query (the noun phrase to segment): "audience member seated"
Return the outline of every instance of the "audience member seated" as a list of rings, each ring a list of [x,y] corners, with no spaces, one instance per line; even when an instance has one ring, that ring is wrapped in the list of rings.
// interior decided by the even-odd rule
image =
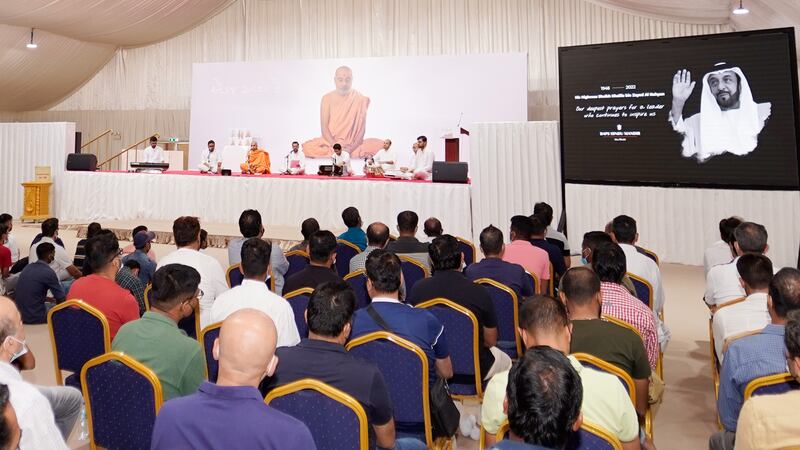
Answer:
[[[37,262],[26,265],[21,274],[16,287],[14,300],[21,313],[23,324],[42,324],[47,323],[47,312],[57,303],[65,300],[66,295],[54,271],[49,265],[55,256],[55,245],[47,242],[37,245]],[[48,298],[48,291],[53,296]]]
[[[800,411],[797,407],[800,402],[800,390],[792,390],[784,394],[752,396],[742,407],[737,426],[735,449],[740,450],[782,449],[800,447]],[[800,312],[789,313],[789,319],[786,325],[784,340],[787,351],[787,363],[789,371],[798,383],[800,380]]]
[[[271,251],[271,243],[260,239],[249,239],[242,244],[241,267],[244,277],[242,284],[220,295],[213,304],[211,311],[211,323],[221,322],[237,311],[243,309],[254,309],[260,311],[269,316],[277,331],[277,343],[279,347],[296,345],[301,341],[294,318],[293,310],[286,300],[269,290],[266,281],[268,277]]]
[[[275,356],[277,332],[270,318],[262,313],[252,309],[242,309],[233,313],[226,319],[214,344],[213,355],[219,362],[219,372],[216,384],[204,380],[196,393],[166,402],[160,410],[153,431],[152,450],[228,448],[277,450],[286,449],[312,450],[316,448],[310,432],[302,422],[266,405],[258,389],[259,384],[265,376],[272,376],[279,361]]]
[[[419,346],[426,354],[429,364],[429,381],[432,386],[438,377],[447,379],[452,378],[453,372],[443,326],[435,316],[426,310],[414,308],[399,301],[399,292],[401,284],[401,263],[397,256],[384,250],[377,249],[367,258],[366,267],[367,278],[366,287],[372,302],[367,308],[357,310],[354,315],[351,338],[378,331],[388,331],[408,340]],[[377,322],[373,315],[379,317],[388,328]]]
[[[228,245],[228,255],[229,265],[234,265],[241,262],[241,249],[245,240],[252,238],[262,239],[265,231],[260,213],[257,210],[249,209],[242,212],[239,219],[239,229],[243,237],[231,240]],[[289,267],[289,263],[279,245],[273,245],[271,252],[270,261],[272,273],[271,275],[274,280],[274,290],[276,294],[280,295],[284,292],[291,292],[289,291],[284,291],[284,277]]]
[[[793,268],[784,268],[774,275],[770,283],[767,303],[771,321],[760,333],[736,340],[729,346],[722,366],[717,404],[720,420],[725,430],[710,436],[709,445],[710,450],[723,449],[733,449],[738,418],[743,402],[745,388],[750,381],[759,377],[785,372],[787,364],[786,351],[784,340],[787,317],[793,311],[800,310],[800,271]]]
[[[421,242],[415,237],[418,229],[418,215],[412,211],[403,211],[397,215],[397,228],[399,235],[397,239],[388,243],[386,249],[394,254],[407,256],[416,260],[431,272],[431,264],[428,252],[428,243]]]
[[[618,367],[632,377],[635,386],[637,403],[635,406],[642,425],[648,402],[649,378],[652,372],[642,340],[633,330],[600,319],[603,303],[600,278],[587,267],[577,267],[568,270],[561,282],[559,297],[565,303],[570,314],[572,329],[570,353],[586,353],[592,355]]]
[[[445,235],[435,239],[429,246],[430,257],[433,262],[434,270],[433,276],[419,281],[415,284],[410,293],[408,303],[415,305],[436,298],[445,298],[470,310],[476,317],[479,327],[479,359],[482,379],[487,380],[495,374],[508,369],[511,364],[511,358],[505,353],[496,347],[498,334],[496,313],[491,298],[484,287],[473,283],[460,272],[463,262],[463,255],[459,249],[458,242],[453,236]],[[470,375],[470,381],[475,379]]]
[[[743,222],[739,217],[735,217],[724,218],[719,222],[720,240],[716,242],[704,251],[704,264],[705,274],[707,275],[711,268],[715,266],[729,263],[735,258],[734,240],[735,242],[734,233],[735,228]]]
[[[34,237],[29,247],[33,247],[34,246],[39,242],[40,242],[43,237],[45,237],[43,233],[41,232]],[[61,246],[62,248],[66,248],[63,242],[60,238],[56,236],[54,239],[55,244]],[[44,225],[44,222],[41,224]],[[56,221],[59,219],[55,219]]]
[[[0,226],[5,226],[7,229],[9,234],[8,235],[7,242],[3,245],[8,248],[11,252],[12,263],[17,264],[20,259],[20,253],[19,246],[17,242],[16,237],[12,234],[13,228],[13,218],[10,214],[6,213],[2,213],[0,216]]]
[[[303,237],[303,241],[290,248],[290,251],[294,251],[298,250],[306,252],[308,251],[308,241],[311,235],[315,232],[321,230],[318,221],[314,218],[308,218],[302,222],[301,227],[301,233]]]
[[[626,255],[617,243],[605,243],[596,248],[592,264],[592,268],[601,281],[602,307],[603,314],[623,321],[631,325],[639,331],[644,342],[651,369],[656,369],[659,352],[659,344],[654,315],[650,308],[637,298],[632,295],[620,284],[623,276],[626,272]]]
[[[764,254],[768,251],[769,247],[767,243],[768,237],[767,231],[763,225],[751,222],[743,222],[734,229],[734,249],[736,256],[730,263],[715,266],[710,269],[706,278],[706,289],[704,300],[713,310],[716,306],[745,296],[745,292],[739,280],[739,276],[736,265],[739,257],[747,253]]]
[[[199,306],[201,328],[211,324],[210,317],[211,309],[216,297],[228,290],[225,272],[219,262],[213,257],[199,252],[199,243],[200,223],[196,217],[183,216],[175,220],[173,224],[173,233],[177,249],[164,257],[158,264],[158,268],[171,264],[182,264],[194,268],[200,275],[200,288],[203,293]]]
[[[138,277],[140,269],[139,263],[135,260],[132,259],[125,262],[115,276],[115,282],[121,287],[129,291],[137,301],[139,309],[139,316],[145,313],[146,307],[145,300],[144,298],[146,286]]]
[[[198,287],[202,277],[194,268],[179,264],[168,264],[161,267],[156,271],[152,284],[150,309],[141,318],[123,326],[113,341],[111,350],[123,352],[151,369],[160,380],[165,400],[194,393],[205,376],[205,360],[202,348],[197,341],[188,337],[177,326],[179,321],[191,315],[203,293]]]
[[[505,246],[505,250],[503,256],[503,260],[511,263],[518,264],[536,276],[542,283],[546,283],[550,281],[549,265],[549,258],[546,251],[532,245],[529,241],[532,230],[532,222],[530,218],[525,216],[518,215],[511,218],[510,235],[511,242]]]
[[[537,216],[543,221],[546,226],[546,233],[545,237],[547,241],[552,243],[558,246],[562,253],[565,265],[568,269],[571,265],[571,259],[569,241],[565,235],[552,227],[553,215],[553,208],[548,204],[544,202],[539,202],[534,205],[533,215]]]
[[[430,217],[424,222],[423,227],[423,232],[428,237],[427,241],[431,242],[437,237],[441,236],[443,233],[443,229],[440,220],[434,217]]]
[[[663,352],[670,339],[671,333],[664,323],[660,320],[659,315],[663,313],[664,301],[665,300],[660,271],[657,263],[652,259],[638,251],[634,244],[638,241],[638,236],[636,221],[629,216],[621,215],[613,219],[612,226],[615,239],[624,253],[626,264],[626,271],[646,280],[652,286],[652,307],[657,328],[660,347]]]
[[[137,234],[142,231],[149,231],[148,227],[144,225],[140,225],[132,229],[131,238],[131,242]],[[122,256],[124,257],[132,253],[136,250],[135,245],[132,243],[123,248],[122,252]],[[156,255],[152,248],[147,252],[147,256],[153,261],[157,261]]]
[[[580,377],[584,395],[581,409],[586,420],[603,428],[620,440],[626,450],[639,448],[639,426],[636,412],[625,389],[615,376],[591,369],[585,369],[575,357],[567,356],[571,364]],[[520,333],[526,348],[530,349],[539,346],[547,346],[565,354],[569,353],[572,330],[567,309],[562,302],[551,297],[538,296],[523,303],[520,313]],[[494,436],[507,418],[502,406],[508,381],[509,371],[504,371],[492,377],[485,390],[481,411],[482,418],[481,422],[487,433],[487,445],[494,444]]]
[[[582,387],[580,377],[567,357],[557,350],[544,346],[538,346],[527,351],[510,372],[506,392],[506,407],[510,429],[509,438],[497,443],[493,448],[497,450],[521,450],[564,449],[570,436],[579,429],[582,423],[581,405],[585,394]]]
[[[62,244],[57,244],[59,221],[55,218],[51,218],[44,221],[41,226],[41,238],[34,244],[30,247],[29,264],[37,261],[36,247],[42,243],[46,242],[54,245],[55,249],[55,255],[54,260],[50,263],[50,267],[55,271],[65,290],[68,290],[73,281],[81,277],[83,273],[73,263],[72,259],[67,253]]]
[[[147,255],[151,250],[151,242],[155,237],[155,233],[148,231],[141,231],[133,237],[133,244],[135,248],[134,252],[122,258],[123,264],[132,260],[138,262],[140,268],[138,273],[138,277],[145,286],[150,283],[157,267],[157,263]]]
[[[83,266],[85,258],[85,245],[87,240],[95,236],[102,228],[100,224],[96,222],[93,222],[88,225],[87,230],[86,238],[80,239],[76,246],[75,254],[73,259],[73,263],[76,267],[80,268]]]
[[[283,347],[276,350],[279,363],[273,376],[261,384],[261,392],[264,396],[273,389],[300,379],[311,378],[324,382],[354,397],[364,407],[370,426],[370,442],[375,442],[379,448],[393,449],[426,449],[425,443],[412,438],[396,439],[391,400],[384,380],[378,368],[372,364],[349,355],[343,347],[349,336],[356,302],[355,294],[344,281],[322,283],[310,297],[306,315],[310,336],[295,347]]]
[[[363,224],[359,211],[354,207],[351,206],[343,210],[341,215],[344,223],[347,228],[345,232],[338,236],[338,239],[347,241],[357,246],[363,252],[367,246],[367,237],[365,233],[361,228]]]
[[[380,222],[374,222],[367,227],[366,238],[367,236],[367,246],[362,252],[350,259],[349,272],[354,272],[361,269],[364,269],[366,260],[373,250],[384,249],[389,241],[389,230],[388,226]]]
[[[581,252],[581,264],[591,267],[592,255],[597,247],[601,244],[614,242],[610,235],[603,231],[588,231],[583,237]],[[624,275],[621,283],[626,290],[633,295],[636,296],[636,290],[630,278],[626,275]]]
[[[298,272],[292,275],[286,280],[285,291],[289,293],[302,288],[309,288],[314,289],[319,285],[325,282],[343,281],[332,267],[336,258],[336,254],[337,244],[335,236],[330,231],[322,230],[312,234],[309,239],[309,264],[304,268]]]
[[[16,449],[21,448],[20,444],[21,438],[21,431],[16,413],[10,401],[10,396],[9,387],[5,384],[0,384],[0,408],[3,412],[0,415],[0,448],[7,449]]]
[[[16,283],[16,276],[12,276],[10,271],[13,264],[11,254],[11,250],[4,246],[7,240],[9,234],[8,230],[4,225],[0,225],[0,295],[4,294],[13,290]]]
[[[549,241],[545,238],[547,227],[542,219],[535,214],[530,217],[531,231],[529,242],[533,245],[547,252],[549,261],[553,266],[556,279],[554,282],[564,274],[568,267],[564,261],[563,253],[556,244]]]
[[[208,233],[205,229],[201,229],[200,232],[200,246],[199,251],[205,253],[205,251],[208,247],[209,246],[208,241]]]
[[[116,284],[115,277],[120,267],[119,246],[117,239],[113,233],[102,233],[87,241],[86,245],[87,251],[87,262],[93,273],[77,280],[73,283],[67,295],[67,299],[79,299],[96,308],[105,315],[109,326],[111,339],[113,339],[122,325],[139,318],[139,306],[134,297],[129,291]]]
[[[771,261],[765,255],[745,254],[737,260],[736,266],[744,287],[747,296],[744,301],[721,308],[713,314],[712,326],[716,352],[720,363],[724,360],[723,352],[725,340],[745,332],[763,329],[771,321],[767,305],[767,299],[770,282],[773,276],[773,267]]]
[[[533,282],[522,266],[504,261],[503,256],[505,248],[503,234],[501,230],[489,224],[480,234],[480,248],[485,257],[479,262],[469,265],[464,271],[467,278],[473,281],[482,278],[489,278],[507,286],[515,292],[520,302],[525,298],[535,294]]]
[[[58,386],[45,387],[31,384],[24,380],[19,372],[12,364],[22,360],[28,352],[24,331],[20,315],[12,301],[5,297],[0,297],[0,382],[8,386],[12,404],[22,434],[19,449],[25,450],[54,449],[67,449],[65,441],[73,427],[83,405],[81,393],[72,387]],[[31,364],[23,369],[33,369]]]

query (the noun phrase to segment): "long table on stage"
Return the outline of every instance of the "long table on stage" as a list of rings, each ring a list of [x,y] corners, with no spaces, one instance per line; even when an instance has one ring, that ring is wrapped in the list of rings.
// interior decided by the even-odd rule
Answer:
[[[198,172],[168,172],[160,174],[113,172],[65,172],[56,180],[55,195],[57,216],[64,221],[143,220],[172,220],[183,215],[197,216],[205,223],[237,223],[241,211],[251,208],[259,210],[266,226],[298,227],[305,218],[316,217],[323,229],[342,225],[341,213],[344,208],[355,205],[360,211],[365,226],[374,221],[380,221],[390,226],[391,232],[396,235],[396,215],[403,210],[414,210],[420,217],[418,237],[422,238],[422,221],[431,216],[439,218],[446,233],[467,238],[472,237],[470,185],[397,180],[385,178],[266,175],[255,176],[241,175],[231,176],[203,175]]]

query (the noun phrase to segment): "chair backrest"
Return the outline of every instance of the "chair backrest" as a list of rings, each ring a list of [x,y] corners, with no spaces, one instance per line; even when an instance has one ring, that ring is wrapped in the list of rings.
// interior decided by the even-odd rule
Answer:
[[[723,357],[727,350],[732,343],[739,339],[761,333],[762,329],[750,330],[735,334],[725,339],[723,345]]]
[[[81,300],[72,299],[62,303],[52,308],[48,313],[48,326],[53,350],[54,366],[56,374],[56,381],[59,386],[63,384],[61,371],[64,370],[79,374],[87,361],[104,354],[110,350],[110,330],[107,320],[102,312]]]
[[[659,258],[656,253],[651,250],[639,246],[635,246],[636,249],[639,253],[644,255],[653,260],[657,265],[660,264]]]
[[[356,309],[360,309],[365,307],[371,303],[371,299],[369,296],[366,286],[367,277],[364,269],[359,269],[344,276],[344,280],[353,290],[356,296]]]
[[[553,296],[554,296],[555,292],[555,283],[556,279],[555,276],[556,276],[554,268],[552,262],[548,262],[549,277],[547,289],[548,291],[548,295]]]
[[[714,313],[715,313],[721,309],[730,306],[740,303],[745,301],[747,297],[743,296],[726,302],[721,303],[716,305],[714,309]]]
[[[300,271],[306,267],[309,263],[309,259],[308,255],[305,251],[299,250],[295,250],[284,253],[289,265],[289,267],[284,275],[284,279],[288,279],[292,275]]]
[[[284,297],[289,303],[293,311],[294,318],[300,337],[304,338],[308,337],[308,327],[305,318],[305,314],[309,301],[310,296],[313,292],[313,288],[303,288],[287,293]]]
[[[454,396],[463,396],[482,397],[483,391],[479,362],[479,339],[480,327],[474,314],[466,308],[450,300],[443,298],[436,298],[417,305],[417,307],[426,309],[436,316],[443,325],[445,338],[448,343],[454,374],[474,376],[474,381],[468,384],[451,383],[450,388]]]
[[[717,400],[720,381],[720,376],[719,372],[721,367],[716,350],[715,340],[713,330],[713,316],[709,320],[708,330],[709,334],[709,342],[710,362],[712,374],[712,381],[714,389],[715,398]]]
[[[150,309],[150,293],[152,289],[152,283],[148,283],[145,288],[143,298],[145,307],[145,311],[149,311]]]
[[[566,446],[566,450],[623,450],[621,442],[609,432],[600,427],[587,422],[584,420],[579,430],[571,435]],[[501,425],[495,436],[497,441],[505,439],[509,429],[509,424],[507,419]]]
[[[88,361],[81,372],[81,381],[91,444],[92,449],[100,447],[118,450],[133,450],[150,448],[152,433],[155,420],[163,400],[163,395],[161,385],[156,375],[142,364],[119,352],[110,352]]]
[[[318,450],[365,450],[369,449],[368,422],[366,414],[361,404],[351,396],[318,380],[302,379],[274,389],[265,397],[265,402],[271,406],[302,421],[310,430]]]
[[[789,372],[786,372],[757,378],[749,382],[745,390],[744,397],[744,401],[755,395],[771,395],[785,393],[794,390],[800,389],[800,385]]]
[[[653,305],[653,287],[648,281],[643,278],[632,273],[628,272],[627,275],[633,283],[636,293],[636,297],[646,305],[652,310],[654,306]]]
[[[414,285],[419,281],[430,276],[428,269],[418,261],[410,257],[403,255],[397,255],[401,263],[401,268],[405,284],[406,293],[410,293]]]
[[[336,270],[340,277],[346,276],[349,272],[350,264],[350,260],[361,252],[360,248],[356,245],[346,240],[339,239],[337,242],[337,252],[335,264]]]
[[[636,396],[637,394],[633,380],[630,375],[618,367],[592,355],[584,353],[573,353],[572,355],[577,359],[585,366],[592,369],[612,374],[618,378],[628,393],[634,405],[636,405]]]
[[[206,377],[208,381],[215,383],[217,379],[218,371],[219,367],[218,362],[213,356],[213,346],[215,341],[219,336],[222,322],[216,322],[206,327],[202,330],[198,339],[204,350],[206,373]]]
[[[381,371],[391,397],[395,422],[424,424],[426,442],[431,449],[433,442],[431,431],[429,396],[429,361],[423,350],[413,343],[389,332],[380,331],[358,337],[349,342],[347,346],[348,353],[365,360],[373,362]]]
[[[526,268],[525,271],[526,275],[531,279],[534,289],[534,293],[538,294],[542,294],[542,286],[540,281],[538,277],[531,271]]]
[[[463,253],[464,257],[464,262],[465,266],[476,263],[477,254],[476,249],[473,243],[468,240],[458,237],[456,237],[458,244],[459,250]]]
[[[226,278],[229,289],[240,285],[244,279],[244,275],[241,269],[241,264],[236,264],[229,266],[226,272]]]
[[[481,278],[474,281],[475,283],[483,286],[489,294],[492,300],[497,318],[498,338],[498,344],[502,343],[514,343],[513,348],[508,348],[498,345],[498,348],[509,354],[510,357],[515,358],[522,354],[522,344],[519,332],[519,303],[517,295],[510,287],[490,278]]]

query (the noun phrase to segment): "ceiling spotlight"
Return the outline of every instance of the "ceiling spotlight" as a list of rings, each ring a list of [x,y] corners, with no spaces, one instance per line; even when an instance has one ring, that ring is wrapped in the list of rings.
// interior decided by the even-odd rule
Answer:
[[[27,48],[31,49],[35,49],[39,46],[34,42],[34,30],[32,27],[30,34],[30,41],[26,46]]]
[[[740,0],[739,5],[739,7],[733,10],[733,14],[740,15],[744,15],[749,13],[750,11],[746,8],[743,7],[743,0]]]

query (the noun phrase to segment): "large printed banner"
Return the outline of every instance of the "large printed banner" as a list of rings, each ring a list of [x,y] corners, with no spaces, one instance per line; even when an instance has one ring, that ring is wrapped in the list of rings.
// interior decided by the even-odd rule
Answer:
[[[208,140],[214,140],[220,150],[230,146],[248,146],[253,140],[270,153],[274,173],[283,169],[283,158],[291,148],[291,141],[298,141],[307,157],[317,158],[323,163],[329,160],[332,145],[338,143],[350,154],[354,163],[379,150],[385,139],[390,139],[400,165],[410,165],[413,154],[411,148],[418,135],[426,135],[438,161],[444,159],[444,135],[475,122],[527,121],[527,55],[522,53],[506,54],[328,59],[193,64],[190,140],[191,144],[190,169],[197,165]],[[469,161],[468,139],[461,139],[461,161]]]

